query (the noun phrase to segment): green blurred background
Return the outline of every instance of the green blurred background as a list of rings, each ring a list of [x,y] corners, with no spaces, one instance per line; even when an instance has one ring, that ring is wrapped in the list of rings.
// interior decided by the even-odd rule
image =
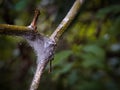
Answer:
[[[97,90],[120,90],[120,0],[86,0],[75,19],[69,27],[61,39],[58,45],[53,63],[53,69],[52,73],[48,74],[49,65],[46,69],[42,77],[42,82],[41,80],[40,86],[38,90]],[[36,56],[32,49],[22,37],[0,35],[0,90],[28,90],[32,80],[35,71],[36,65]],[[0,0],[0,23],[8,24],[25,25],[29,25],[32,20],[34,13],[35,8],[39,8],[41,12],[38,22],[38,28],[39,32],[43,33],[49,36],[53,32],[57,26],[67,13],[70,8],[75,0]]]

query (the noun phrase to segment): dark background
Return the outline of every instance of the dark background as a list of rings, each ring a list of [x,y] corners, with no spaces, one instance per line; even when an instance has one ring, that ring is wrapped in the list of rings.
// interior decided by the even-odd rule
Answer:
[[[55,58],[53,62],[53,71],[49,75],[48,71],[49,65],[46,69],[42,77],[42,82],[41,80],[40,86],[38,90],[97,90],[120,90],[120,0],[86,0],[75,19],[65,33],[61,39],[58,46],[55,54]],[[35,71],[36,65],[36,56],[32,49],[22,37],[12,36],[8,36],[0,35],[0,90],[28,90],[32,80]],[[34,13],[35,8],[39,8],[41,12],[38,22],[38,28],[39,32],[43,33],[49,36],[53,32],[57,26],[67,13],[70,8],[75,0],[0,0],[0,24],[8,24],[23,25],[28,26],[32,20]]]

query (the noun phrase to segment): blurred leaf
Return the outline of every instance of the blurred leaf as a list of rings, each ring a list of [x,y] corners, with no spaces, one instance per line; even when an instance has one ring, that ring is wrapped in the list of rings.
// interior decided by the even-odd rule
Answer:
[[[61,68],[57,70],[57,69],[53,71],[53,78],[51,79],[56,80],[58,79],[60,75],[64,74],[71,70],[71,69],[73,65],[73,63],[67,63],[69,64],[66,63],[62,65]]]
[[[14,7],[17,11],[20,11],[25,9],[28,3],[28,0],[20,0],[19,3],[18,1]]]
[[[94,45],[88,45],[84,47],[83,50],[85,53],[82,53],[81,56],[83,59],[82,66],[87,68],[92,67],[103,68],[103,62],[105,58],[105,54],[103,49],[98,46]]]
[[[103,61],[97,57],[93,56],[95,55],[89,54],[84,54],[86,55],[82,55],[83,60],[82,65],[83,67],[88,68],[93,68],[91,67],[99,68],[103,68]]]
[[[69,71],[72,67],[73,65],[73,63],[67,63],[69,64],[64,64],[61,70],[61,73],[65,73]]]
[[[98,83],[94,81],[91,81],[87,82],[89,81],[85,81],[83,82],[79,85],[77,86],[76,90],[101,90],[102,88],[101,84]]]
[[[119,32],[120,24],[120,15],[119,17],[115,19],[116,20],[112,22],[114,22],[113,25],[111,25],[109,32],[111,35],[111,36],[115,36],[120,35],[120,30]]]
[[[103,19],[106,15],[110,13],[115,14],[119,13],[120,11],[120,5],[113,5],[108,7],[107,7],[99,10],[96,15],[97,18],[99,18]]]
[[[83,51],[87,52],[85,53],[90,53],[95,55],[95,56],[99,58],[104,59],[105,53],[103,49],[97,45],[86,45],[85,47],[84,45]]]
[[[56,54],[55,55],[53,62],[53,65],[56,66],[62,64],[64,64],[64,62],[72,53],[73,52],[69,50],[65,50],[63,51],[62,51]]]
[[[73,70],[75,71],[71,71],[71,72],[68,76],[68,83],[69,85],[73,85],[77,82],[79,75],[78,77],[77,71]]]

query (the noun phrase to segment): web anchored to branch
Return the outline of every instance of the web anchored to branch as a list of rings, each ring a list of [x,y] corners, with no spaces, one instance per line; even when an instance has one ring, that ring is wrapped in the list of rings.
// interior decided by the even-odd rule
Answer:
[[[40,79],[45,68],[48,62],[52,60],[53,58],[56,46],[56,45],[60,38],[63,34],[66,29],[75,17],[78,12],[80,8],[81,4],[83,4],[83,1],[85,0],[76,0],[72,7],[68,13],[62,21],[58,26],[55,31],[54,31],[50,37],[48,37],[41,35],[38,31],[37,33],[37,28],[36,24],[39,14],[40,14],[39,10],[36,10],[35,13],[32,23],[28,26],[20,26],[14,25],[0,24],[0,34],[15,35],[23,36],[28,42],[30,45],[34,50],[37,56],[37,67],[32,83],[30,87],[30,90],[37,90],[38,87],[40,82]]]

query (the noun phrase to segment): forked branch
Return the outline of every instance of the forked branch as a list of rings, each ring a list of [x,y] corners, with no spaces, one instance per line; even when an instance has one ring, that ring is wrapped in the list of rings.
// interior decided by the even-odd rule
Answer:
[[[52,52],[50,51],[52,50],[53,53],[55,48],[56,45],[55,45],[58,41],[66,29],[75,17],[79,10],[81,5],[82,4],[84,0],[76,0],[72,7],[66,16],[59,25],[56,29],[52,34],[50,37],[50,40],[55,43],[51,44],[54,46],[52,48],[54,49],[52,49],[48,52]],[[38,88],[40,81],[41,76],[44,70],[44,69],[46,66],[48,62],[49,61],[52,59],[48,58],[47,61],[45,59],[44,62],[45,63],[41,64],[39,63],[37,67],[36,73],[35,73],[33,81],[31,85],[31,86],[30,90],[36,90]],[[51,54],[53,55],[55,53]]]
[[[50,37],[48,37],[44,36],[37,32],[36,31],[36,23],[38,18],[39,12],[40,11],[36,10],[32,23],[28,26],[22,26],[12,25],[0,24],[0,34],[15,35],[19,35],[24,37],[33,48],[37,56],[37,68],[35,73],[34,76],[32,83],[30,87],[30,90],[37,90],[40,82],[40,79],[45,68],[47,64],[53,57],[56,45],[62,35],[72,21],[74,19],[80,8],[81,4],[83,4],[83,1],[85,0],[76,0],[72,7],[66,16],[59,25],[56,29],[52,34]]]

